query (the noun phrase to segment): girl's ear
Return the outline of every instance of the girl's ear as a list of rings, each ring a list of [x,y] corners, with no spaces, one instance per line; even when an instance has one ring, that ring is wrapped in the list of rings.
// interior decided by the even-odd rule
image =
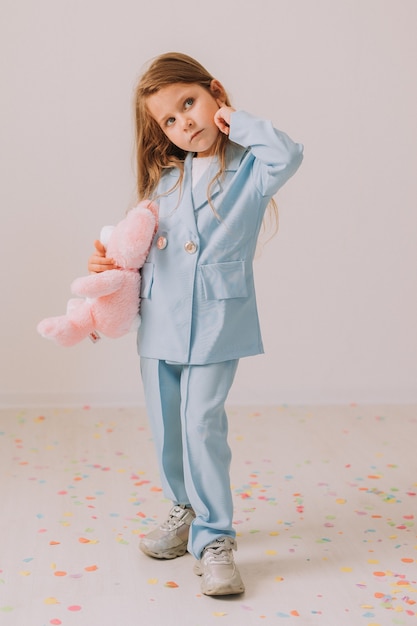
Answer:
[[[217,79],[213,79],[210,84],[210,91],[214,98],[226,101],[227,97],[226,92],[223,86]]]

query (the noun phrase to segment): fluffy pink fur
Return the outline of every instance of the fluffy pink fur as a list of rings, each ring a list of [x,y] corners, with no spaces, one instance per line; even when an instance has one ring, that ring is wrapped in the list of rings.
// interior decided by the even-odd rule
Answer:
[[[43,337],[54,340],[60,346],[73,346],[95,331],[111,338],[118,338],[139,326],[140,285],[141,279],[139,270],[144,264],[152,239],[157,227],[157,206],[149,201],[142,201],[139,205],[132,209],[123,220],[116,225],[109,238],[106,255],[114,260],[121,268],[78,278],[71,285],[71,293],[81,297],[68,300],[66,315],[44,319],[37,326],[38,331]]]

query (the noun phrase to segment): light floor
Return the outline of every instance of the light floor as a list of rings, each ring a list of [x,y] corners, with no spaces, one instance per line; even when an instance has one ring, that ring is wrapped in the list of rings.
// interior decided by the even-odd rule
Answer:
[[[0,410],[0,626],[250,626],[254,625],[379,626],[417,624],[417,407],[349,406],[339,407],[261,407],[229,408],[230,442],[233,452],[232,483],[239,548],[236,557],[247,588],[243,596],[212,598],[200,595],[199,578],[192,573],[193,559],[190,555],[171,561],[152,560],[137,549],[140,536],[154,528],[171,507],[161,493],[151,437],[143,409],[104,408]]]

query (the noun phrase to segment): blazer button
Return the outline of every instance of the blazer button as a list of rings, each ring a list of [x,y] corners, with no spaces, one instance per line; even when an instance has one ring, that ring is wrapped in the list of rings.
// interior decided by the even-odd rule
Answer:
[[[159,236],[157,240],[156,245],[159,250],[162,250],[166,248],[168,243],[168,241],[166,237],[164,236]]]
[[[194,254],[197,250],[197,245],[192,241],[188,241],[184,244],[184,248],[186,252],[190,254]]]

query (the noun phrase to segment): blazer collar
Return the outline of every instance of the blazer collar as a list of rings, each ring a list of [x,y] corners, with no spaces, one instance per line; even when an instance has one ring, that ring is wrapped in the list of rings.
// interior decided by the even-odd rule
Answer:
[[[192,209],[198,210],[208,203],[207,191],[209,183],[215,176],[219,167],[218,158],[214,157],[208,169],[203,175],[196,185],[195,189],[192,189],[192,161],[194,154],[191,152],[187,154],[184,163],[184,177],[182,185],[182,198],[177,209],[178,213],[191,231],[196,231],[196,224]],[[226,149],[226,164],[225,176],[236,172],[247,150],[240,145],[229,142]],[[214,182],[210,190],[210,196],[214,199],[223,189],[223,182],[222,177]],[[168,181],[169,179],[168,189],[172,187],[179,175],[177,168],[173,168],[169,172]],[[170,205],[173,199],[170,193],[166,198],[171,198],[168,202]],[[177,203],[178,200],[178,192],[173,194]]]
[[[203,206],[208,203],[208,198],[207,194],[209,185],[216,175],[219,168],[219,162],[217,157],[214,157],[208,169],[203,175],[192,192],[193,196],[194,209],[198,210]],[[237,171],[243,155],[245,153],[245,149],[238,145],[230,142],[227,147],[226,152],[226,168],[225,173]],[[222,177],[216,179],[210,189],[210,196],[213,200],[223,189],[223,184]],[[185,172],[189,179],[191,178],[190,174],[192,165],[193,153],[189,153],[186,158],[185,163]]]

